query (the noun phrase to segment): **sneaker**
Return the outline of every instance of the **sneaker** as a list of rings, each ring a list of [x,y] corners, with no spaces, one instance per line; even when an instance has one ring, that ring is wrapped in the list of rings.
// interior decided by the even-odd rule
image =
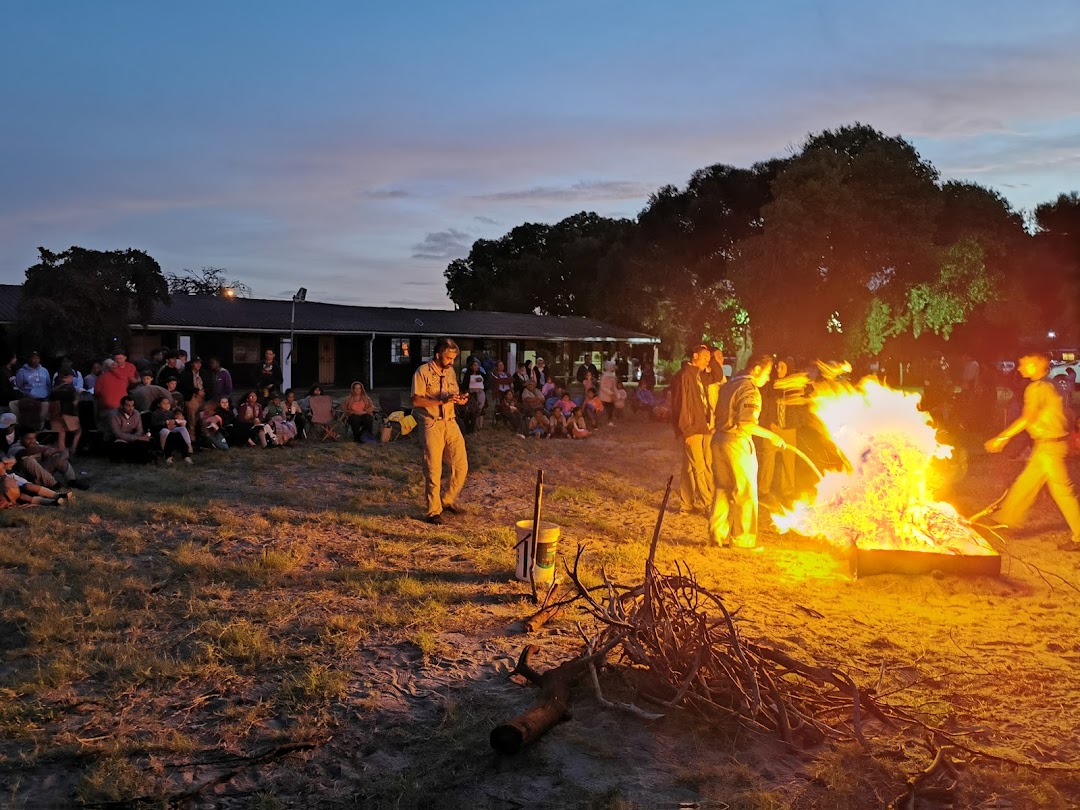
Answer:
[[[70,499],[71,496],[61,495],[54,501],[54,505],[58,507],[65,507]]]
[[[171,465],[174,463],[174,459],[172,456],[168,456],[170,457],[166,458],[165,463],[167,465]]]
[[[424,519],[427,522],[434,525],[443,525],[444,521],[441,514],[435,514],[431,515],[426,515]]]
[[[192,456],[185,456],[184,458],[184,462],[190,465],[194,464]]]
[[[467,514],[466,508],[453,504],[449,504],[443,503],[443,511],[456,515],[463,515]]]

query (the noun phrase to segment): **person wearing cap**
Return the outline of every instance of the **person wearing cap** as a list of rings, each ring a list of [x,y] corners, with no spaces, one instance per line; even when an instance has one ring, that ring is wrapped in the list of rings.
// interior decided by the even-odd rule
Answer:
[[[9,412],[0,414],[0,455],[6,455],[13,444],[17,441],[16,434],[17,416],[13,413]]]
[[[455,406],[468,403],[468,394],[461,394],[453,367],[459,352],[457,343],[449,338],[441,338],[436,344],[432,360],[418,368],[413,377],[412,394],[413,415],[420,429],[420,440],[423,452],[422,461],[426,499],[425,520],[436,525],[443,523],[442,512],[461,513],[457,500],[467,478],[468,464],[464,438],[456,419]],[[444,458],[449,462],[451,470],[446,494],[441,493],[442,466]]]
[[[159,386],[166,389],[169,379],[179,381],[180,371],[178,367],[178,358],[175,352],[169,351],[164,354],[165,364],[158,369],[154,382]]]
[[[15,386],[22,395],[29,398],[41,401],[47,400],[52,387],[50,374],[41,364],[40,354],[36,351],[32,351],[29,356],[26,363],[17,372],[15,380]]]
[[[708,369],[712,356],[712,348],[705,344],[700,344],[689,349],[690,360],[684,362],[680,371],[675,374],[670,385],[671,416],[674,431],[682,446],[680,481],[680,511],[704,515],[708,513],[713,501],[713,481],[711,441],[711,423],[704,372]]]
[[[996,436],[985,443],[985,449],[991,453],[1001,452],[1012,437],[1026,430],[1032,440],[1032,450],[1025,467],[1009,489],[1000,508],[991,516],[999,521],[1001,529],[1020,526],[1044,485],[1067,522],[1072,538],[1059,543],[1060,550],[1080,552],[1080,505],[1066,465],[1070,427],[1062,399],[1054,384],[1048,381],[1049,357],[1041,353],[1031,353],[1020,358],[1016,367],[1022,376],[1031,381],[1023,393],[1023,408],[1020,416]]]
[[[758,460],[753,440],[755,436],[773,443],[779,450],[787,446],[784,440],[774,432],[757,424],[762,408],[761,388],[768,382],[774,364],[771,355],[758,355],[749,361],[746,368],[721,387],[715,417],[715,431],[712,443],[712,466],[714,478],[714,496],[709,522],[709,538],[720,547],[755,548],[757,544],[758,524]]]

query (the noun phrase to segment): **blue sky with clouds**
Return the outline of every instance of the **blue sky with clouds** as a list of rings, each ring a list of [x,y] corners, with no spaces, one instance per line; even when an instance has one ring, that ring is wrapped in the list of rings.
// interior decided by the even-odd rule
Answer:
[[[633,218],[659,185],[684,184],[693,170],[718,162],[744,165],[792,150],[807,133],[858,121],[910,138],[946,177],[976,181],[998,189],[1019,209],[1080,189],[1080,8],[1076,0],[911,0],[904,4],[802,0],[751,3],[608,0],[378,4],[371,2],[192,2],[177,4],[111,0],[6,0],[0,66],[0,282],[19,283],[41,246],[145,249],[168,271],[216,265],[248,283],[259,297],[289,297],[301,283],[315,301],[449,308],[442,271],[477,238],[495,238],[522,221],[555,221],[580,210]]]

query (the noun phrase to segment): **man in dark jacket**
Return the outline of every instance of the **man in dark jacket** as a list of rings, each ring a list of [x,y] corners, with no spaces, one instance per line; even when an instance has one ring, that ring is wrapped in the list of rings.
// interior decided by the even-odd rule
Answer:
[[[680,511],[706,515],[711,506],[714,488],[711,455],[711,424],[706,386],[708,381],[702,377],[712,358],[712,348],[704,343],[689,349],[691,359],[684,362],[680,371],[673,377],[670,388],[672,423],[683,449],[680,482]]]

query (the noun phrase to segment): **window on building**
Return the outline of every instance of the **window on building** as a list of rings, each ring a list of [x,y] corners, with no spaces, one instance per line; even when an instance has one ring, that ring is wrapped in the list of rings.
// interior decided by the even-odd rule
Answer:
[[[434,349],[437,342],[435,338],[421,338],[421,358],[423,362],[428,362],[434,357]]]
[[[407,337],[395,337],[391,339],[391,347],[390,358],[392,363],[399,364],[406,364],[410,362],[410,339]]]

